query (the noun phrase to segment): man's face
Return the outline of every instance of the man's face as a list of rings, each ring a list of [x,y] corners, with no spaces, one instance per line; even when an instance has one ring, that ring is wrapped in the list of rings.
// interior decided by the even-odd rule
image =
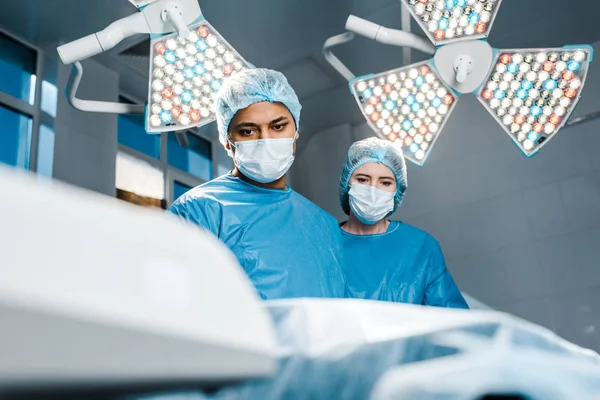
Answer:
[[[233,143],[261,139],[271,139],[294,138],[296,134],[296,129],[294,119],[286,106],[281,103],[273,103],[265,101],[253,104],[244,109],[238,111],[230,123],[228,132],[229,136],[229,140]],[[225,147],[230,150],[230,145],[228,142]]]

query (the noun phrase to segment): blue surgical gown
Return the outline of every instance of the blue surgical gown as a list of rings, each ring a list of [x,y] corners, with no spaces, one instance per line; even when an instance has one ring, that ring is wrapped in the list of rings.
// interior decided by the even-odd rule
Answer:
[[[306,297],[345,297],[345,282],[342,269],[342,240],[338,225],[334,218],[305,198],[289,188],[283,189],[262,188],[243,181],[230,173],[190,190],[174,202],[169,211],[210,231],[231,249],[263,299]]]
[[[344,244],[345,268],[348,289],[352,297],[443,307],[460,308],[468,308],[467,304],[446,267],[441,248],[435,239],[424,231],[400,222],[391,221],[388,229],[385,233],[372,235],[354,235],[341,230]]]

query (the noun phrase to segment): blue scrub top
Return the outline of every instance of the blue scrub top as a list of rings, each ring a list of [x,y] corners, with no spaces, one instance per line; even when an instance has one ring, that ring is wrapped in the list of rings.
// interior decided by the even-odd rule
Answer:
[[[346,266],[345,270],[348,289],[352,297],[443,307],[460,308],[469,308],[446,267],[441,249],[437,241],[425,232],[402,222],[391,221],[387,231],[381,234],[369,235],[354,235],[339,229],[342,233]]]
[[[342,269],[342,240],[338,225],[334,218],[305,198],[291,189],[272,189],[259,187],[246,182],[229,173],[189,191],[172,204],[169,211],[185,220],[190,221],[211,232],[231,249],[263,299],[306,297],[345,297],[345,282]]]

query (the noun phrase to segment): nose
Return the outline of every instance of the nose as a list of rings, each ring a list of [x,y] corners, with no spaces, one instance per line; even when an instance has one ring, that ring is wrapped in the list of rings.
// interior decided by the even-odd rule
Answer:
[[[268,126],[264,127],[261,126],[260,129],[259,135],[259,139],[269,139],[273,138],[272,132],[271,131]]]

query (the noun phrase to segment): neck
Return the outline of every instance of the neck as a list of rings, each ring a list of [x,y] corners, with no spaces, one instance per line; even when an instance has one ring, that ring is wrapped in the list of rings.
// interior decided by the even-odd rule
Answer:
[[[348,220],[343,226],[342,224],[342,229],[346,232],[356,235],[371,235],[385,233],[391,223],[385,219],[383,219],[372,225],[368,225],[364,224],[357,219],[355,215],[351,212]]]
[[[272,182],[267,183],[263,183],[257,182],[249,178],[242,173],[235,167],[232,172],[234,176],[246,182],[259,187],[274,189],[286,189],[286,174],[277,180]]]

